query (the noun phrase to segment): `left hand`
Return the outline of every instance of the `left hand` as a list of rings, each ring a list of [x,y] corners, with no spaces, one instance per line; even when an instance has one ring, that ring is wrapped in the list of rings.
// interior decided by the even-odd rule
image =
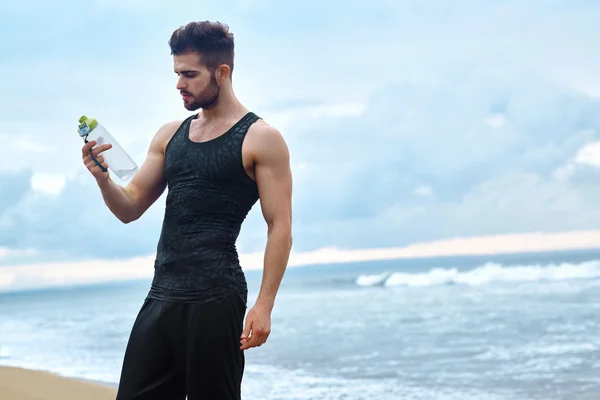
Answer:
[[[248,313],[246,319],[246,324],[241,336],[240,342],[241,344],[240,350],[245,350],[254,347],[259,347],[266,342],[271,330],[271,313],[269,309],[256,304]]]

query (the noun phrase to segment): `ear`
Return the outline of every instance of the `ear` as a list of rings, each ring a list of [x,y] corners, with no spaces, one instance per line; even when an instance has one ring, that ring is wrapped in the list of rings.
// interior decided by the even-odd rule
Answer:
[[[218,67],[217,67],[215,75],[216,79],[219,84],[223,84],[223,83],[230,75],[230,69],[228,65],[224,64],[223,64]]]

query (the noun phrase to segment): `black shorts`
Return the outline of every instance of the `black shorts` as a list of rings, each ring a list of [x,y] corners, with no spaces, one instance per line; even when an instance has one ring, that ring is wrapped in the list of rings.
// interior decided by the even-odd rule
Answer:
[[[134,323],[124,357],[117,397],[117,400],[186,400],[214,399],[225,400],[241,400],[241,384],[244,367],[244,354],[240,342],[246,306],[238,294],[234,293],[223,300],[213,301],[205,303],[184,303],[170,302],[153,299],[146,299]]]

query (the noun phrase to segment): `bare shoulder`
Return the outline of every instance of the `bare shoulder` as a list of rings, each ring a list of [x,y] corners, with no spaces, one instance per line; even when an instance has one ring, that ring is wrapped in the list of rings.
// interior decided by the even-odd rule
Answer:
[[[174,120],[163,124],[158,130],[152,140],[150,146],[150,151],[164,153],[167,146],[169,142],[175,133],[184,121],[182,120]]]
[[[287,159],[289,156],[289,150],[284,137],[280,131],[263,120],[262,119],[255,122],[249,129],[247,135],[247,140],[249,149],[254,157],[256,162],[260,162],[266,159],[280,158]]]

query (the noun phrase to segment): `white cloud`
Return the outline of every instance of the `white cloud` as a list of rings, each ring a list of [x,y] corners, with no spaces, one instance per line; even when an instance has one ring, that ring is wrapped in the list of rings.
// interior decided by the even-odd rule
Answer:
[[[19,274],[11,270],[15,268],[4,267],[10,265],[10,259],[16,259],[20,257],[30,257],[36,254],[36,249],[13,250],[5,247],[0,247],[0,291],[5,288],[12,288],[18,278]]]
[[[578,152],[575,156],[574,161],[575,163],[583,165],[587,165],[596,167],[600,167],[600,140],[586,145],[581,149]]]
[[[494,128],[499,128],[503,127],[506,122],[506,118],[504,114],[491,114],[485,119],[485,123]]]
[[[14,283],[17,278],[15,274],[11,273],[3,272],[5,271],[0,270],[0,290],[1,290],[5,288],[10,288]]]
[[[359,116],[366,110],[366,104],[358,103],[342,103],[340,104],[321,104],[306,106],[293,107],[289,109],[260,112],[260,116],[270,123],[269,124],[277,128],[285,134],[288,129],[293,128],[296,121],[308,119],[318,120],[322,118],[350,117],[355,116]]]
[[[31,178],[31,186],[33,190],[46,194],[52,195],[56,195],[60,193],[64,187],[66,183],[66,177],[63,175],[52,174],[38,173],[34,173]]]
[[[36,250],[34,249],[16,250],[12,250],[8,248],[4,247],[0,247],[0,262],[3,258],[7,258],[11,256],[26,255],[32,255],[36,253]],[[0,265],[2,265],[1,262]]]
[[[600,141],[594,141],[583,145],[564,165],[557,167],[553,174],[554,178],[560,181],[565,181],[580,176],[587,173],[587,175],[594,175],[598,178],[600,178],[600,150]]]
[[[433,189],[429,186],[425,185],[421,185],[414,190],[414,194],[418,196],[429,196],[433,194]]]

